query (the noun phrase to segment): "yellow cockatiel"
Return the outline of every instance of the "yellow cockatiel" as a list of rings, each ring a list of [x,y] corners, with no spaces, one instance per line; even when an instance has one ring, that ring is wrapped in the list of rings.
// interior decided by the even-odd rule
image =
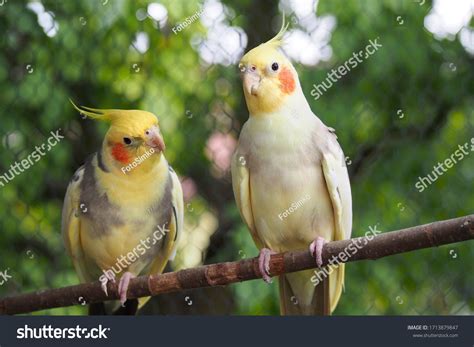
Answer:
[[[148,112],[136,110],[101,110],[84,107],[80,108],[73,104],[78,111],[91,118],[109,122],[110,126],[100,150],[87,159],[84,165],[76,171],[66,193],[62,216],[62,231],[66,248],[72,258],[77,274],[82,282],[88,282],[100,279],[103,289],[107,294],[107,282],[119,279],[118,288],[122,305],[126,303],[128,286],[130,279],[141,274],[154,274],[162,272],[169,259],[174,256],[179,236],[183,226],[183,195],[180,182],[176,174],[168,164],[163,154],[165,147],[156,116]],[[138,305],[137,300],[127,300],[128,313],[135,313]],[[91,314],[105,313],[104,304],[90,306]],[[140,299],[140,307],[146,302],[147,299]]]
[[[239,65],[245,98],[250,116],[241,131],[238,145],[232,161],[232,177],[234,194],[242,217],[247,225],[256,244],[260,251],[259,264],[263,279],[270,281],[268,265],[271,253],[302,249],[309,245],[318,265],[322,262],[321,254],[323,242],[350,238],[352,223],[352,207],[350,183],[344,157],[333,129],[326,126],[312,111],[302,91],[296,70],[284,54],[279,50],[286,26],[274,38],[249,51],[241,60]],[[341,295],[344,279],[344,265],[340,265],[327,279],[316,286],[314,269],[284,275],[279,278],[281,314],[328,314],[334,310]]]

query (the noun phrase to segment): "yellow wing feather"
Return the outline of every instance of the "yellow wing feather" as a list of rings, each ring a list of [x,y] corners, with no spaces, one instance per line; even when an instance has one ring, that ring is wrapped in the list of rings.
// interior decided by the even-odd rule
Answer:
[[[345,235],[350,234],[351,230],[347,231],[343,221],[343,216],[344,210],[342,205],[343,203],[341,196],[338,180],[339,175],[348,175],[344,171],[347,169],[331,154],[323,154],[322,162],[322,166],[328,192],[333,206],[334,214],[335,230],[334,241],[337,241],[345,239]],[[344,285],[345,264],[340,264],[338,268],[330,275],[330,307],[331,313],[335,309],[342,293]]]
[[[86,268],[86,264],[81,242],[81,223],[80,218],[77,217],[80,198],[80,184],[82,180],[84,169],[80,168],[74,175],[75,179],[69,184],[64,202],[62,214],[62,233],[66,248],[72,260],[77,273],[81,282],[91,281],[90,277]]]
[[[249,171],[244,160],[242,162],[240,154],[236,152],[233,157],[231,166],[232,182],[235,199],[242,218],[249,229],[252,237],[255,243],[259,249],[263,248],[263,243],[258,236],[255,229],[254,218],[251,203],[251,192]]]

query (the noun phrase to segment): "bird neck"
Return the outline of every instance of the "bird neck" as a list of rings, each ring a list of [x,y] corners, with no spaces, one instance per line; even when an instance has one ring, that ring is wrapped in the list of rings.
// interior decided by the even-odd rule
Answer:
[[[169,178],[169,167],[165,157],[160,153],[154,153],[153,156],[145,159],[135,167],[132,167],[129,173],[125,168],[125,174],[121,165],[116,165],[115,161],[107,151],[102,150],[100,155],[97,155],[94,162],[95,174],[99,186],[107,195],[110,201],[118,204],[125,203],[131,206],[148,206],[153,202],[156,197],[157,192],[161,191]],[[99,161],[102,160],[102,165]]]
[[[251,118],[263,118],[271,116],[275,114],[292,114],[311,113],[310,107],[302,91],[301,87],[298,82],[295,90],[292,94],[285,96],[285,98],[277,107],[270,111],[266,112],[263,110],[255,107],[251,108],[251,104],[247,103],[249,110],[249,114]]]

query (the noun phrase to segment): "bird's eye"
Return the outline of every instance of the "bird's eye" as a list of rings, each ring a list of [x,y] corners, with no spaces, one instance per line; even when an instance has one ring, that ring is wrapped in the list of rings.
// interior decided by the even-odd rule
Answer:
[[[130,138],[126,137],[125,138],[124,136],[123,141],[126,145],[130,145],[132,142],[132,140]]]
[[[275,63],[272,63],[271,68],[273,71],[277,71],[279,68],[279,66],[277,62],[273,62]]]
[[[150,133],[148,130],[144,133],[147,135],[151,134]]]

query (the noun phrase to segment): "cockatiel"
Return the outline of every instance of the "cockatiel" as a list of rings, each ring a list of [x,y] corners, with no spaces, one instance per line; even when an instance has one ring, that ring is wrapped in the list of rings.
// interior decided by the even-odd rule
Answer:
[[[103,289],[107,294],[107,282],[118,280],[118,289],[122,306],[127,301],[128,313],[135,313],[138,304],[136,300],[127,300],[127,291],[130,279],[141,274],[152,274],[161,273],[170,258],[174,256],[183,225],[183,195],[180,182],[176,174],[169,165],[163,154],[165,146],[160,130],[157,117],[151,113],[137,110],[95,109],[84,107],[80,108],[73,104],[80,113],[93,119],[109,122],[110,126],[105,136],[101,149],[86,160],[85,164],[76,171],[69,185],[65,198],[62,215],[62,232],[66,248],[73,261],[77,274],[82,282],[88,282],[100,279]],[[105,313],[105,305],[100,306],[90,306],[90,313]],[[140,306],[144,305],[148,298],[140,299]]]
[[[344,157],[333,129],[326,126],[312,111],[302,91],[297,72],[285,55],[279,51],[286,28],[284,24],[277,36],[246,53],[241,60],[239,66],[246,103],[249,111],[249,118],[242,128],[237,148],[232,160],[232,179],[235,198],[242,217],[260,251],[259,266],[263,278],[269,283],[269,261],[271,253],[302,249],[310,245],[310,252],[315,255],[317,264],[321,267],[323,242],[350,238],[352,225],[352,208],[350,183]],[[344,263],[325,280],[316,286],[314,281],[315,270],[308,270],[279,276],[280,302],[281,313],[298,315],[329,314],[334,310],[341,295],[344,279]]]

